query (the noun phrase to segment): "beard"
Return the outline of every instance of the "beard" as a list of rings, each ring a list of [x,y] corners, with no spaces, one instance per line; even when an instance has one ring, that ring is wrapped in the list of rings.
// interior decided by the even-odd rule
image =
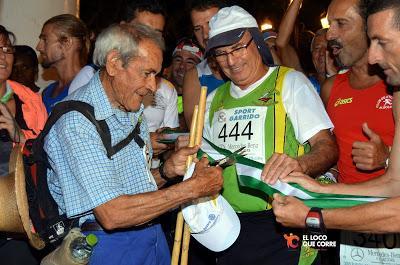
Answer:
[[[65,57],[63,53],[61,53],[54,57],[56,57],[56,58],[52,60],[47,59],[49,58],[43,58],[42,56],[42,59],[41,66],[46,69],[50,68],[51,67],[56,63],[64,59]]]

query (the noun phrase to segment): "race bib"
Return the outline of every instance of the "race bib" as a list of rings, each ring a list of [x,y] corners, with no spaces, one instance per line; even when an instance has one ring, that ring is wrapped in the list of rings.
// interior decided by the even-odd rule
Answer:
[[[212,126],[213,143],[222,148],[232,151],[234,151],[244,146],[246,147],[246,157],[253,160],[263,163],[265,162],[265,121],[267,110],[265,107],[251,106],[253,107],[242,107],[231,109],[224,109],[214,113],[213,128]]]
[[[400,264],[400,238],[399,234],[370,234],[345,231],[341,231],[340,258],[340,265],[396,265]]]

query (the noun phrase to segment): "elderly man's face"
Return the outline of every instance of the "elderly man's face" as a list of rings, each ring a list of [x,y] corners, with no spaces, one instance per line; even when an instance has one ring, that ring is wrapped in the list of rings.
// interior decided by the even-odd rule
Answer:
[[[232,45],[215,49],[214,54],[215,58],[226,76],[235,84],[244,90],[263,76],[266,72],[265,66],[250,33],[246,32],[240,41]]]
[[[183,81],[185,73],[189,70],[195,67],[200,61],[200,59],[190,52],[188,51],[183,50],[181,51],[177,51],[174,55],[172,61],[172,77],[174,84],[178,86],[178,87],[182,87],[183,85]]]
[[[339,62],[344,66],[350,67],[363,58],[367,51],[368,47],[367,36],[365,30],[365,24],[357,9],[358,1],[360,0],[333,0],[328,9],[328,18],[330,26],[326,36],[329,42],[328,44],[332,50],[333,55],[338,58]]]
[[[400,85],[400,31],[395,23],[395,19],[394,17],[395,13],[393,9],[388,9],[374,14],[368,17],[368,35],[371,40],[371,44],[369,49],[368,60],[370,64],[378,64],[384,71],[387,83],[396,86]]]
[[[162,51],[155,43],[149,40],[142,40],[139,45],[139,56],[133,59],[124,68],[119,58],[114,68],[110,82],[111,86],[111,93],[110,101],[116,106],[125,111],[137,111],[140,107],[144,97],[148,94],[156,92],[156,74],[161,71],[162,57]]]

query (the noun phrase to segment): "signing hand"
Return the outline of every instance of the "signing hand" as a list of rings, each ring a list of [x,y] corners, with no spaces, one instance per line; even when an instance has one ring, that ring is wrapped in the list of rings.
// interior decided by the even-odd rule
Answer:
[[[273,196],[274,199],[272,203],[272,208],[278,222],[285,226],[292,227],[301,227],[301,228],[305,227],[305,220],[308,213],[310,209],[299,200],[296,198],[288,196],[283,196],[276,193]]]
[[[261,174],[261,179],[268,184],[272,185],[276,183],[277,180],[285,177],[293,172],[304,172],[298,160],[292,158],[285,154],[274,153],[265,165]]]
[[[156,156],[172,148],[173,147],[167,144],[161,143],[159,141],[164,139],[164,135],[157,130],[156,132],[151,132],[150,134],[151,144],[153,149],[153,153],[155,157]]]
[[[385,160],[390,156],[389,149],[383,142],[379,135],[372,130],[368,127],[367,123],[363,123],[362,128],[365,135],[370,139],[366,142],[357,141],[353,143],[353,148],[352,153],[353,157],[353,161],[358,169],[365,170],[372,170],[379,169],[385,167]]]

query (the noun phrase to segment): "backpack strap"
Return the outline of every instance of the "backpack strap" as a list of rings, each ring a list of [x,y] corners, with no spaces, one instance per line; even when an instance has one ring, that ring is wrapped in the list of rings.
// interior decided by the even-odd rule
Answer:
[[[134,139],[140,148],[143,148],[144,144],[143,140],[140,136],[140,122],[137,123],[134,129],[126,138],[122,140],[114,146],[112,146],[111,139],[111,135],[107,123],[103,120],[95,120],[94,110],[93,106],[85,102],[79,101],[71,100],[58,103],[54,108],[44,128],[39,136],[40,140],[34,142],[44,143],[44,139],[50,131],[52,127],[61,116],[71,111],[78,111],[83,115],[95,126],[98,133],[105,148],[109,159],[127,145]]]

